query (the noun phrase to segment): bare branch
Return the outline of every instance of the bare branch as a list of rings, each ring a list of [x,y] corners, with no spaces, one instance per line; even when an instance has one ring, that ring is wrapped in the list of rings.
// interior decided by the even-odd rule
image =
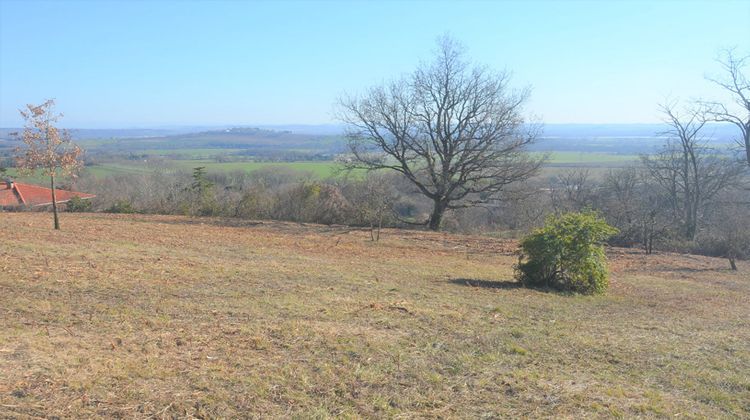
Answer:
[[[702,103],[709,107],[709,113],[714,121],[731,123],[740,129],[741,137],[737,142],[745,151],[747,164],[750,165],[750,81],[744,72],[744,68],[750,61],[750,55],[742,57],[737,57],[733,50],[726,50],[718,61],[723,71],[723,77],[706,77],[711,81],[729,93],[733,100],[735,106],[731,109],[724,103],[706,101]]]
[[[522,109],[529,96],[529,90],[513,91],[508,86],[510,77],[505,73],[495,73],[482,66],[473,66],[463,58],[463,48],[451,38],[444,37],[439,40],[434,62],[420,65],[414,73],[384,86],[373,88],[360,97],[348,97],[339,101],[339,117],[348,127],[347,135],[351,154],[350,166],[374,170],[386,169],[400,172],[424,195],[435,202],[430,222],[431,229],[438,229],[444,210],[467,207],[491,200],[509,184],[527,179],[537,173],[542,162],[525,153],[525,148],[537,138],[538,126],[527,131],[522,114]]]
[[[24,128],[21,133],[15,133],[15,137],[23,142],[24,146],[16,148],[16,166],[22,171],[28,173],[38,170],[44,175],[49,177],[52,191],[52,202],[54,213],[55,229],[59,229],[59,225],[55,189],[55,179],[60,176],[76,176],[83,164],[82,157],[83,152],[81,148],[72,142],[70,134],[68,130],[56,128],[55,123],[63,116],[54,112],[54,100],[50,99],[39,105],[28,104],[25,109],[19,111],[25,121]]]

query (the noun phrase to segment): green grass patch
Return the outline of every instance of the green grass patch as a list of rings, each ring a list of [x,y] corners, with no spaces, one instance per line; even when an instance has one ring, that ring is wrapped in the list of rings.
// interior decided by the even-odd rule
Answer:
[[[636,155],[632,155],[596,152],[571,152],[557,151],[548,153],[548,163],[553,164],[573,164],[577,163],[590,164],[601,164],[614,163],[637,162],[640,158]],[[534,152],[535,155],[543,155],[546,153],[538,152]]]
[[[206,160],[174,160],[169,163],[177,168],[188,170],[197,167],[202,166],[206,167],[207,171],[219,171],[228,172],[237,170],[250,172],[262,169],[275,168],[282,168],[311,173],[320,178],[327,178],[336,175],[341,168],[341,165],[331,161],[293,162],[214,162]]]

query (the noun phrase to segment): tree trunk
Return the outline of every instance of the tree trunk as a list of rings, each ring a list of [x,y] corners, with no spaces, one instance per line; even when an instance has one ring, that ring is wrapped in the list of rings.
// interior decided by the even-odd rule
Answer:
[[[686,194],[687,202],[685,208],[685,238],[690,241],[694,241],[697,231],[697,203],[696,192],[694,191]]]
[[[443,216],[445,212],[447,206],[443,201],[439,200],[435,200],[432,214],[429,221],[429,229],[433,231],[439,231],[441,226]]]
[[[695,238],[697,231],[697,227],[694,219],[692,217],[686,224],[685,230],[686,229],[685,235],[686,233],[686,239],[693,241]]]
[[[730,266],[732,271],[737,271],[736,261],[735,258],[731,257],[727,258],[729,259]]]
[[[54,229],[59,230],[60,228],[59,221],[57,204],[56,200],[55,183],[55,176],[51,174],[51,186],[52,202],[54,222]]]

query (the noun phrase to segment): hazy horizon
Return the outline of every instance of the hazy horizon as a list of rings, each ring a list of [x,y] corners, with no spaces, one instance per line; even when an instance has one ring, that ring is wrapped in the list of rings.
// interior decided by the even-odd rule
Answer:
[[[329,124],[243,124],[211,125],[166,125],[119,127],[74,127],[61,124],[61,127],[70,130],[73,138],[79,140],[101,138],[169,137],[200,133],[220,133],[230,128],[257,129],[291,133],[308,136],[339,136],[345,134],[345,124],[331,123]],[[666,137],[663,133],[671,127],[665,123],[618,123],[612,124],[598,123],[543,123],[539,139],[547,140],[594,139],[606,141],[610,139],[625,140],[662,139]],[[707,137],[718,143],[732,142],[736,140],[736,127],[728,123],[711,122],[706,125]],[[10,133],[21,129],[21,127],[0,127],[0,140],[9,138]]]

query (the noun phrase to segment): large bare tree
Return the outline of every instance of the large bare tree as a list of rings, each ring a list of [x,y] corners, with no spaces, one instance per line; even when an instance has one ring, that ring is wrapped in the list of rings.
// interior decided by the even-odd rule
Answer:
[[[711,81],[726,90],[730,95],[734,103],[728,105],[721,102],[708,102],[711,106],[711,115],[715,121],[732,123],[740,129],[742,138],[738,143],[745,151],[747,164],[750,165],[750,81],[743,72],[744,68],[750,61],[750,55],[742,57],[737,57],[732,50],[727,50],[719,61],[723,70],[723,77],[708,77]]]
[[[424,223],[434,230],[439,230],[444,214],[448,210],[479,205],[494,200],[507,184],[526,179],[537,173],[542,161],[525,154],[525,147],[535,140],[537,131],[524,124],[522,109],[529,95],[528,90],[514,91],[509,88],[509,75],[472,64],[465,59],[463,48],[448,36],[441,38],[433,61],[419,66],[413,73],[393,82],[372,88],[363,95],[340,99],[340,119],[347,124],[349,144],[353,158],[349,166],[371,170],[387,169],[399,172],[415,185],[418,191],[433,202],[432,214]]]
[[[746,191],[732,191],[717,198],[714,210],[708,221],[711,227],[707,240],[712,246],[715,253],[727,258],[732,270],[737,270],[736,260],[750,259],[750,226],[747,222],[750,218],[750,192]]]
[[[683,238],[690,240],[695,239],[703,213],[706,207],[717,194],[737,184],[743,175],[744,169],[741,164],[727,156],[722,156],[718,151],[710,149],[707,145],[708,138],[704,136],[703,131],[711,115],[711,111],[705,105],[699,104],[681,112],[677,111],[676,104],[661,105],[662,111],[669,129],[662,134],[668,136],[668,144],[658,153],[651,156],[646,155],[642,158],[651,181],[655,183],[667,197],[674,219],[680,222]]]
[[[62,115],[54,112],[54,100],[50,99],[39,105],[27,105],[25,110],[21,110],[20,112],[25,121],[24,128],[21,133],[14,133],[17,138],[23,141],[25,147],[16,149],[16,166],[20,169],[28,172],[39,170],[50,179],[53,212],[54,216],[54,228],[59,230],[60,228],[56,195],[56,179],[61,176],[74,175],[82,166],[82,150],[72,142],[68,131],[54,126]]]

